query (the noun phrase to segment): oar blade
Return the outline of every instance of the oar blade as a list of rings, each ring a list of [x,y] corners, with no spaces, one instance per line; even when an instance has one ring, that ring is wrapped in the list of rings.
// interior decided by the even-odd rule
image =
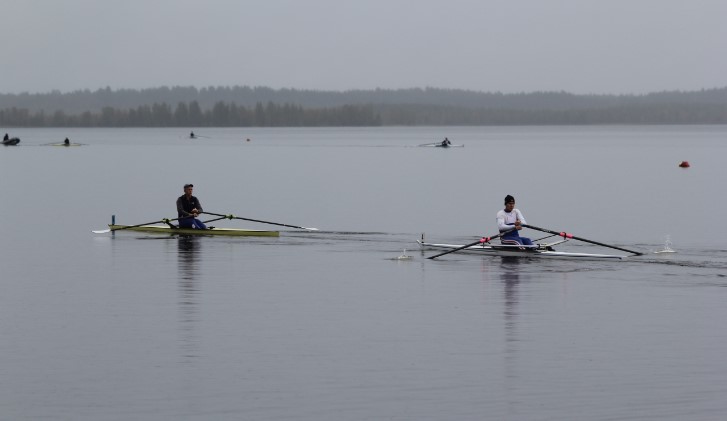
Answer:
[[[564,232],[560,232],[527,224],[523,224],[522,226],[532,229],[560,236],[564,238],[568,238],[600,246],[614,249],[634,254],[635,256],[639,256],[644,254],[644,253],[628,249],[613,245],[607,244],[601,242],[595,241],[580,237],[575,236],[571,234]]]
[[[98,234],[103,234],[111,232],[111,230],[109,229],[106,229],[102,230],[92,230],[93,233]]]

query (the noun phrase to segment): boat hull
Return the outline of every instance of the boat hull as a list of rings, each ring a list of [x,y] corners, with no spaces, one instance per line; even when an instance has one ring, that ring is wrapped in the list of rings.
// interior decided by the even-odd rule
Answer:
[[[537,248],[521,248],[517,246],[513,246],[501,245],[503,246],[484,244],[486,245],[476,245],[457,251],[457,253],[464,253],[494,256],[507,257],[542,258],[557,258],[581,260],[624,260],[628,256],[618,255],[582,253],[562,252]],[[453,250],[462,247],[464,245],[428,243],[418,240],[420,247],[425,250],[437,250],[444,251]]]
[[[248,236],[271,237],[279,237],[279,231],[255,230],[242,229],[220,228],[209,229],[205,230],[188,228],[178,228],[174,229],[168,226],[154,225],[135,226],[130,227],[126,225],[114,225],[110,224],[109,228],[112,232],[121,230],[126,231],[131,231],[170,235],[197,235],[220,236]]]

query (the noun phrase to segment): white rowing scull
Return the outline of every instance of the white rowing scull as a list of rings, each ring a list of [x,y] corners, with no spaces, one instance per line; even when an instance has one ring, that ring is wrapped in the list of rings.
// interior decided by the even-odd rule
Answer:
[[[618,255],[587,253],[563,252],[555,251],[551,245],[518,246],[514,245],[498,245],[483,243],[464,248],[459,244],[431,243],[425,242],[421,240],[417,240],[420,246],[424,250],[435,250],[444,251],[455,250],[461,248],[458,252],[491,256],[510,257],[541,258],[567,258],[581,260],[623,260],[629,256],[623,255]]]

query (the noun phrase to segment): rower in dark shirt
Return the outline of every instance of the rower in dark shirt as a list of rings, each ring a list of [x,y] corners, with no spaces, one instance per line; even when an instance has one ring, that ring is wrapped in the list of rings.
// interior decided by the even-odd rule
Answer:
[[[179,220],[179,228],[208,229],[203,222],[197,219],[197,217],[203,210],[198,198],[192,195],[194,184],[184,184],[184,194],[177,199],[176,204]]]

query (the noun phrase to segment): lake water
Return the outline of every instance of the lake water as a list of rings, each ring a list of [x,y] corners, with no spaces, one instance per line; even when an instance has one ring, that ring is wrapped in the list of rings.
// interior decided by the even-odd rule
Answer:
[[[0,419],[17,420],[282,420],[723,420],[727,411],[727,328],[727,229],[721,218],[727,208],[722,182],[727,178],[727,126],[610,127],[466,127],[274,129],[196,129],[200,139],[188,140],[186,129],[4,129],[22,140],[19,147],[0,147],[0,184],[2,191],[0,329]],[[497,232],[494,216],[511,193],[530,224],[648,253],[622,262],[507,259],[453,254],[431,261],[417,248],[417,238],[464,244]],[[206,211],[321,229],[318,233],[285,228],[279,238],[180,238],[138,233],[92,234],[115,218],[118,223],[137,224],[176,217],[174,203],[185,183],[192,183]],[[557,249],[567,251],[622,253],[571,241]],[[212,225],[268,230],[275,226],[224,220]],[[446,137],[463,148],[416,147]],[[66,138],[85,146],[65,147],[42,146]],[[651,254],[662,248],[668,235],[677,254]],[[677,168],[686,159],[692,168]]]

